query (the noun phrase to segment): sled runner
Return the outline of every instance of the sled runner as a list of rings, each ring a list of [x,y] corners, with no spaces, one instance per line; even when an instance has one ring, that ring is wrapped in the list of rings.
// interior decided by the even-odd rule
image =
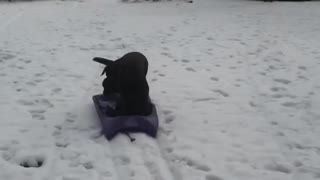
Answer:
[[[124,133],[137,132],[143,132],[147,134],[152,137],[156,137],[157,132],[158,128],[158,118],[155,106],[152,103],[152,112],[150,115],[146,116],[132,115],[134,116],[118,116],[112,117],[107,115],[108,107],[114,107],[117,100],[117,95],[107,95],[109,96],[101,95],[93,95],[93,100],[96,110],[101,122],[102,126],[102,131],[105,136],[110,141],[116,134],[120,132]],[[127,134],[133,142],[134,140]]]

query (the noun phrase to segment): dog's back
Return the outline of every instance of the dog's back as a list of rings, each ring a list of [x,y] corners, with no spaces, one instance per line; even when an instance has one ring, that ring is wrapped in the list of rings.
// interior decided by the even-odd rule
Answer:
[[[148,62],[146,58],[143,54],[137,52],[133,52],[125,55],[116,62],[119,66],[119,79],[120,93],[122,97],[119,108],[121,114],[126,113],[124,114],[131,115],[146,115],[150,114],[152,110],[151,107],[151,103],[149,97],[149,88],[146,77],[148,69]]]

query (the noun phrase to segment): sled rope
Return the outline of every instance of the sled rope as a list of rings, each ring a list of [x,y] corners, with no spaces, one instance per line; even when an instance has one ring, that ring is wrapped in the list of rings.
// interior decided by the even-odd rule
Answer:
[[[130,134],[128,132],[124,133],[128,136],[131,142],[134,142],[136,139],[130,136]]]

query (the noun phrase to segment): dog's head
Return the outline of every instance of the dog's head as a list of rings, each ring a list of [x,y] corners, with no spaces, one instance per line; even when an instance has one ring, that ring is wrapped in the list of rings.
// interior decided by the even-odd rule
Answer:
[[[115,70],[116,72],[116,68],[114,66],[114,61],[98,57],[96,57],[92,60],[94,61],[102,64],[106,66],[103,71],[101,75],[101,76],[105,74],[107,75],[105,76],[114,76],[116,74]]]

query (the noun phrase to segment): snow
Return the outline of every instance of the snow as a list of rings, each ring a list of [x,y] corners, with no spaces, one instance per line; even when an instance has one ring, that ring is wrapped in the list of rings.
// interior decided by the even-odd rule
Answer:
[[[0,179],[15,180],[215,180],[311,180],[320,178],[320,114],[318,110],[320,106],[320,34],[320,13],[317,1],[303,2],[280,2],[266,3],[258,1],[230,0],[198,0],[193,3],[178,1],[167,2],[123,3],[113,0],[52,1],[0,2],[0,170]],[[130,51],[140,51],[150,60],[148,78],[152,100],[157,106],[160,123],[158,138],[154,139],[140,133],[132,134],[137,140],[133,143],[124,135],[119,135],[109,143],[100,133],[101,127],[91,97],[102,92],[101,83],[104,77],[99,76],[103,67],[91,61],[93,57],[98,56],[115,59]]]

